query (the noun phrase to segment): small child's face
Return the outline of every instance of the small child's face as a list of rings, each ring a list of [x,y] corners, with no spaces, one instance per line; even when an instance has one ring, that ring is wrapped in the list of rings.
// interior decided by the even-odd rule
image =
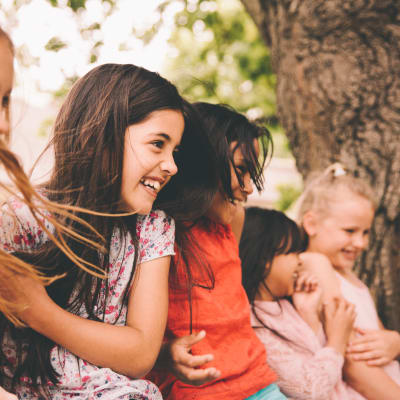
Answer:
[[[300,264],[299,255],[298,253],[291,253],[287,254],[283,254],[275,256],[270,267],[270,271],[266,279],[266,283],[273,295],[279,298],[287,297],[292,295],[294,291],[294,287],[298,274],[298,269]]]
[[[327,214],[322,216],[316,216],[316,220],[311,232],[307,232],[310,238],[309,245],[309,250],[321,253],[327,256],[335,269],[342,270],[351,270],[356,260],[363,250],[367,248],[370,229],[374,214],[373,208],[369,200],[360,196],[348,194],[337,201],[332,202],[328,207]]]
[[[238,204],[246,202],[248,196],[253,192],[253,188],[250,174],[247,169],[244,157],[240,148],[237,148],[233,154],[233,158],[236,170],[238,170],[244,183],[244,187],[241,187],[233,167],[231,165],[231,187],[234,198],[229,200],[219,191],[216,195],[211,207],[206,215],[211,219],[225,225],[231,224],[238,210]],[[259,153],[259,145],[257,139],[253,139],[257,157]],[[229,148],[234,149],[238,142],[232,142]]]
[[[9,135],[9,105],[11,92],[13,84],[14,71],[13,66],[13,55],[9,44],[5,38],[0,37],[0,101],[1,99],[0,108],[0,135]]]

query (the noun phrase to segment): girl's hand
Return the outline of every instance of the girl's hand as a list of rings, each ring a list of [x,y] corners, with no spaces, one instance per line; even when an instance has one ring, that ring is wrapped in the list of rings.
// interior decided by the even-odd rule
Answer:
[[[400,332],[382,329],[380,330],[364,330],[359,328],[355,328],[356,332],[360,334],[361,336],[354,338],[349,344],[347,348],[347,354],[354,360],[360,361],[358,360],[366,361],[369,366],[382,366],[387,364],[398,356],[400,352]]]
[[[322,291],[314,275],[307,271],[301,270],[295,283],[294,292],[292,296],[293,303],[297,311],[300,315],[316,333],[320,327],[319,314],[320,312]]]
[[[302,269],[298,274],[298,277],[294,285],[294,292],[292,296],[294,305],[298,312],[302,311],[306,312],[315,313],[319,312],[321,296],[322,292],[318,284],[317,278],[311,273]]]
[[[16,395],[10,393],[6,391],[2,388],[0,386],[0,400],[18,400]]]
[[[204,369],[199,368],[203,365],[213,360],[213,354],[199,355],[191,355],[191,347],[202,340],[206,335],[205,331],[200,331],[199,333],[181,337],[173,340],[168,343],[168,353],[169,358],[168,363],[173,373],[178,379],[187,384],[198,386],[216,379],[220,376],[220,372],[213,367]]]
[[[327,346],[332,347],[340,353],[344,355],[348,341],[353,329],[353,326],[356,315],[354,305],[341,298],[335,298],[330,301],[323,304],[323,322],[325,333],[327,337]]]

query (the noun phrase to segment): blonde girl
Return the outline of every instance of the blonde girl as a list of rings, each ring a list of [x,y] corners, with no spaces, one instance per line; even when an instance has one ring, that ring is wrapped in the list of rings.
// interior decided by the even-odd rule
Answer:
[[[301,197],[299,209],[299,220],[308,236],[308,250],[324,254],[330,261],[335,271],[334,276],[329,275],[329,271],[315,270],[319,275],[327,295],[339,289],[344,298],[355,305],[357,317],[355,322],[356,334],[348,349],[345,370],[347,378],[367,399],[400,398],[400,371],[398,361],[391,361],[400,354],[400,338],[397,332],[385,330],[380,321],[372,298],[367,287],[360,281],[352,270],[356,260],[367,247],[369,234],[374,214],[374,203],[372,191],[366,183],[350,175],[340,165],[335,164],[311,181]]]

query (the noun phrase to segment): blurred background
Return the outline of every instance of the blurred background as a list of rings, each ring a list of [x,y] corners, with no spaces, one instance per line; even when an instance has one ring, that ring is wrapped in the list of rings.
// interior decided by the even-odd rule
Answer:
[[[286,211],[302,190],[302,180],[296,169],[289,145],[276,116],[275,86],[276,78],[271,68],[269,51],[261,39],[256,27],[239,0],[175,0],[171,1],[151,0],[142,1],[128,0],[109,1],[105,0],[2,0],[0,6],[0,24],[12,37],[17,51],[16,84],[12,100],[12,148],[20,157],[28,172],[49,139],[55,116],[68,90],[79,77],[97,65],[108,62],[133,63],[158,72],[175,83],[186,98],[191,101],[221,102],[229,104],[252,119],[257,119],[266,125],[273,135],[274,143],[274,156],[265,171],[266,186],[262,194],[254,193],[249,199],[249,204],[275,207]],[[37,182],[45,178],[52,166],[51,157],[46,155],[34,169],[33,178]]]

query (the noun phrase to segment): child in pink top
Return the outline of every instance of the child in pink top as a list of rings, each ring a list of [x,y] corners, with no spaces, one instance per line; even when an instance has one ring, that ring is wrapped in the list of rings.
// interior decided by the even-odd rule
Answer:
[[[299,210],[299,219],[308,237],[308,251],[322,253],[328,258],[337,274],[335,274],[318,267],[313,270],[319,276],[325,295],[330,296],[332,291],[339,291],[344,298],[355,305],[357,316],[355,323],[356,334],[352,338],[350,345],[347,350],[345,373],[347,378],[365,397],[373,399],[400,399],[400,371],[398,362],[393,360],[400,355],[400,334],[394,331],[386,330],[378,318],[375,306],[367,288],[358,278],[352,270],[357,259],[368,244],[369,233],[374,215],[374,202],[372,190],[365,182],[348,174],[340,164],[334,164],[308,184],[301,198]]]
[[[343,300],[333,300],[320,308],[321,291],[314,277],[303,269],[302,263],[319,262],[327,262],[319,254],[308,254],[303,257],[304,243],[302,233],[294,222],[278,211],[253,207],[246,210],[246,217],[240,244],[240,256],[242,260],[242,280],[251,304],[252,312],[252,325],[255,331],[268,350],[268,362],[278,375],[278,384],[284,394],[293,399],[316,400],[328,399],[333,400],[358,400],[365,399],[342,380],[342,369],[347,341],[351,332],[355,315],[353,306]],[[321,311],[324,316],[322,325],[318,317]]]

